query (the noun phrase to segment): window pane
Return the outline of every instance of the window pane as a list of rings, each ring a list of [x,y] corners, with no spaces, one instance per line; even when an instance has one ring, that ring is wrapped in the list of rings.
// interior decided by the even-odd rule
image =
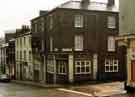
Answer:
[[[115,51],[115,40],[113,36],[109,36],[108,39],[108,51]]]
[[[76,65],[80,66],[80,62],[76,62]]]
[[[85,65],[84,61],[82,61],[81,64],[82,67],[86,66]]]
[[[109,72],[110,70],[109,71],[109,66],[106,66],[105,68],[105,72]]]
[[[75,15],[75,18],[74,23],[75,27],[83,27],[83,16],[81,15]]]
[[[108,16],[108,28],[112,28],[112,29],[116,28],[116,22],[115,17],[111,16]]]
[[[81,67],[81,72],[84,73],[85,73],[85,67]]]
[[[90,67],[86,67],[86,72],[90,72]]]
[[[75,39],[74,45],[75,43],[75,50],[78,51],[82,51],[83,49],[83,36],[81,35],[76,35],[74,41]]]
[[[113,66],[110,66],[110,70],[112,73],[113,69]]]
[[[80,67],[77,67],[77,73],[80,73],[80,69],[81,71]]]
[[[114,71],[117,71],[118,69],[118,67],[116,66],[114,66]]]

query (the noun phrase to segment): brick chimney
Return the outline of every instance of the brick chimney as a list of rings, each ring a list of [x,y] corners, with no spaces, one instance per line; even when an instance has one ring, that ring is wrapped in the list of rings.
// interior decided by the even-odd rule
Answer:
[[[90,2],[90,0],[81,0],[81,6],[83,9],[87,9]]]
[[[108,6],[112,6],[115,5],[115,0],[108,0]]]
[[[81,3],[83,4],[87,4],[91,1],[89,0],[81,0]]]

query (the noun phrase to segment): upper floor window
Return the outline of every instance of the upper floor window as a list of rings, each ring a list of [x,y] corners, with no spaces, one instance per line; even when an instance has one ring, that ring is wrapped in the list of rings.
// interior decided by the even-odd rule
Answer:
[[[116,27],[116,18],[113,16],[108,16],[107,20],[108,18],[107,22],[108,22],[107,26],[108,24],[108,28],[115,29]]]
[[[82,28],[83,27],[83,23],[84,19],[82,15],[75,15],[74,22],[74,26],[77,27]]]
[[[26,44],[26,38],[24,36],[24,47]]]
[[[54,38],[50,37],[50,51],[53,51],[53,39]]]
[[[75,38],[75,50],[78,51],[82,51],[83,49],[83,36],[81,35],[76,35]]]
[[[50,23],[49,28],[52,29],[53,27],[53,17],[54,16],[50,15]]]
[[[20,51],[20,61],[22,58],[22,51]]]
[[[44,31],[44,27],[45,29],[44,24],[44,18],[41,18],[41,29],[43,33]]]
[[[16,59],[18,59],[18,50],[16,53]]]
[[[115,41],[114,36],[109,36],[108,39],[108,51],[115,51]]]
[[[22,38],[20,38],[20,46],[22,46]]]
[[[26,60],[26,51],[24,51],[24,60]]]
[[[37,23],[33,24],[35,25],[35,32],[38,32],[38,27]]]
[[[29,47],[31,44],[31,37],[27,38],[29,39]]]
[[[33,52],[29,51],[29,60],[32,60],[32,53]]]

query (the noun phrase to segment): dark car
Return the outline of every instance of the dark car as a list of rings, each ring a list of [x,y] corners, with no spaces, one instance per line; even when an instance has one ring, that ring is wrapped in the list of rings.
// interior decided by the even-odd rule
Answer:
[[[8,74],[1,74],[0,77],[0,81],[3,82],[10,82],[11,79],[10,78]]]

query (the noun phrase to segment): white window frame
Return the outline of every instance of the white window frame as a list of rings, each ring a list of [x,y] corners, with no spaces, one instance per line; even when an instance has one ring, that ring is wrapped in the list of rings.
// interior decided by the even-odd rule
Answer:
[[[50,73],[54,73],[54,60],[47,60],[47,72]]]
[[[108,51],[113,52],[115,51],[115,40],[114,36],[109,36],[107,41],[108,41],[107,45],[108,47]]]
[[[83,35],[75,35],[74,42],[75,51],[83,51],[83,42],[84,40]]]
[[[116,27],[116,17],[114,16],[108,16],[107,19],[107,24],[108,28],[113,29],[117,28]]]
[[[50,23],[49,28],[52,29],[53,27],[53,15],[50,15],[50,19],[49,17]]]
[[[67,62],[64,60],[59,60],[57,61],[58,69],[58,74],[62,75],[66,75],[67,71],[67,67],[66,69],[67,65]]]
[[[76,60],[75,63],[75,74],[91,74],[91,68],[92,62],[89,60]],[[80,63],[84,62],[84,66],[82,66],[82,64]],[[87,70],[85,69],[89,68],[89,72],[87,72]],[[76,69],[80,68],[80,69],[79,73],[78,70]],[[84,68],[84,71],[82,71],[82,68]],[[89,62],[89,64],[85,64],[88,62]],[[76,64],[79,63],[81,65]]]
[[[119,71],[119,67],[118,60],[114,59],[106,59],[105,62],[105,72],[118,72]],[[112,71],[111,69],[112,66]],[[116,66],[116,71],[115,69]],[[108,68],[110,69],[107,69]]]
[[[50,50],[52,53],[53,49],[53,37],[50,37]]]
[[[75,15],[74,20],[74,27],[78,28],[82,28],[84,25],[84,19],[83,15]]]

